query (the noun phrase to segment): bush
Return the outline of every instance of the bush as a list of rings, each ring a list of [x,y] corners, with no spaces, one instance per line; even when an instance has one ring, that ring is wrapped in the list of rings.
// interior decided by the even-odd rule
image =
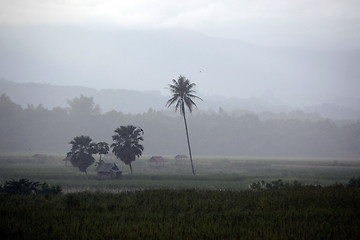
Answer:
[[[346,186],[346,187],[353,188],[360,188],[360,177],[356,178],[351,178]]]
[[[306,187],[322,187],[318,185],[304,185],[297,181],[296,180],[292,182],[285,182],[281,179],[278,179],[278,180],[270,182],[266,182],[263,180],[256,182],[250,184],[249,187],[251,190],[270,190],[291,189],[298,189]],[[358,178],[351,178],[348,183],[344,185],[340,183],[336,183],[328,187],[339,188],[345,188],[343,187],[350,188],[360,188],[360,177],[356,177]]]
[[[278,179],[278,180],[270,182],[266,182],[263,180],[253,183],[249,185],[249,188],[253,190],[269,190],[292,189],[298,189],[304,186],[299,182],[295,180],[296,181],[290,182],[285,182],[281,179]]]
[[[35,194],[58,194],[62,192],[62,190],[60,186],[50,186],[46,183],[41,183],[33,181],[31,181],[27,179],[21,179],[18,181],[13,180],[9,181],[6,181],[4,185],[0,187],[0,191],[9,194],[18,194],[22,195]]]

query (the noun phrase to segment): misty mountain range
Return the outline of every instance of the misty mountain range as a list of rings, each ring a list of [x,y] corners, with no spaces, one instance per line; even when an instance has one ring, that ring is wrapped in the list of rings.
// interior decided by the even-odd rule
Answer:
[[[102,104],[102,96],[120,96],[114,89],[131,89],[136,91],[121,90],[123,95],[135,95],[141,92],[151,99],[154,108],[163,108],[163,102],[158,95],[146,91],[160,91],[163,95],[169,82],[181,74],[197,84],[197,92],[206,99],[204,107],[214,99],[209,96],[218,95],[225,97],[215,101],[225,108],[239,108],[239,99],[242,99],[241,108],[254,108],[254,101],[262,101],[257,111],[270,109],[268,105],[275,106],[281,111],[290,106],[302,107],[317,106],[327,103],[322,114],[326,117],[345,118],[352,118],[358,114],[340,109],[334,114],[335,105],[360,111],[358,92],[360,88],[360,51],[343,52],[315,51],[282,47],[272,48],[257,46],[236,40],[216,38],[190,31],[170,30],[147,31],[98,29],[94,30],[65,26],[24,26],[12,27],[0,26],[0,77],[11,81],[20,82],[48,83],[53,85],[70,86],[85,86],[90,89],[80,89],[86,95],[93,95],[104,110],[119,108],[118,104]],[[144,111],[150,104],[135,103],[133,107],[127,106],[122,111]],[[62,88],[63,93],[76,91],[80,88]],[[98,90],[98,98],[92,89]],[[58,104],[65,102],[59,100]]]
[[[160,111],[166,111],[165,104],[169,97],[162,95],[160,91],[140,91],[120,89],[108,89],[98,90],[91,88],[76,86],[60,86],[48,84],[32,83],[18,83],[0,78],[0,94],[6,94],[15,102],[25,108],[30,104],[34,106],[42,105],[46,108],[51,109],[55,107],[69,107],[67,101],[73,99],[82,95],[94,98],[94,102],[100,106],[102,112],[108,112],[112,110],[134,114],[147,112],[150,109]],[[213,111],[218,112],[220,109],[226,111],[235,113],[241,111],[259,113],[265,112],[280,113],[290,113],[294,111],[303,111],[309,114],[318,114],[317,118],[330,118],[336,120],[356,120],[360,119],[360,111],[338,106],[333,104],[325,104],[317,106],[310,106],[301,108],[289,106],[284,104],[273,96],[272,92],[268,92],[259,97],[245,98],[227,98],[220,96],[200,96],[205,100],[202,102],[197,102],[199,112],[206,111]],[[169,109],[169,114],[174,109]]]

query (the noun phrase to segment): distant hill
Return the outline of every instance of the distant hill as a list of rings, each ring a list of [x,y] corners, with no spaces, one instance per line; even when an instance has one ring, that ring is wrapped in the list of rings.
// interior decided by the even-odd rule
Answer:
[[[151,108],[155,110],[164,110],[168,97],[163,96],[160,92],[152,91],[140,91],[120,89],[108,89],[98,90],[90,88],[78,86],[63,86],[35,83],[18,83],[0,78],[0,93],[4,93],[11,97],[13,101],[25,107],[29,104],[36,105],[40,104],[47,108],[59,107],[68,107],[67,100],[70,100],[81,95],[93,97],[96,104],[99,104],[103,112],[114,110],[120,111],[124,113],[142,113]],[[219,96],[211,96],[209,97],[203,97],[206,101],[197,103],[199,108],[204,111],[211,110],[217,111],[220,108],[229,111],[240,109],[256,112],[265,111],[286,111],[290,109],[274,99],[256,98],[243,99],[237,98],[227,98]]]
[[[342,52],[326,52],[282,47],[270,48],[258,46],[235,40],[210,37],[196,32],[176,30],[166,30],[140,31],[120,29],[113,30],[99,29],[95,30],[66,26],[56,26],[8,27],[0,25],[0,78],[18,82],[49,83],[55,85],[87,86],[96,89],[131,89],[141,91],[155,103],[149,104],[137,103],[135,97],[132,98],[134,106],[123,106],[125,111],[140,108],[135,111],[142,111],[150,105],[155,108],[163,107],[163,104],[158,105],[152,95],[145,92],[149,89],[164,92],[170,80],[182,74],[198,84],[198,92],[204,96],[218,94],[226,97],[227,106],[238,105],[239,99],[242,99],[240,106],[251,107],[259,111],[266,109],[260,96],[269,91],[284,103],[274,105],[299,106],[297,107],[320,105],[324,103],[336,104],[338,106],[360,110],[358,93],[360,89],[360,51]],[[122,101],[121,96],[135,95],[135,92],[101,90],[97,92],[96,100],[106,111],[107,107],[100,102],[109,95],[119,97],[115,101]],[[91,90],[82,88],[83,95],[96,95]],[[75,89],[78,93],[81,88],[62,88],[61,93]],[[265,98],[265,105],[269,105],[269,98]],[[108,107],[117,107],[120,102]],[[63,98],[57,93],[59,100]],[[281,106],[278,110],[285,110]]]
[[[36,106],[40,104],[47,108],[51,109],[54,107],[68,107],[67,101],[72,99],[81,95],[93,97],[96,104],[100,105],[101,110],[104,112],[115,110],[127,113],[139,113],[146,112],[149,108],[158,109],[158,110],[163,109],[166,102],[164,97],[160,95],[160,93],[135,91],[131,90],[118,89],[114,90],[109,89],[101,90],[96,90],[91,88],[76,86],[59,86],[47,84],[31,83],[17,83],[9,81],[0,78],[0,94],[5,93],[15,102],[25,107],[29,104],[35,105]]]
[[[119,111],[125,113],[142,113],[146,112],[150,109],[157,110],[166,110],[165,106],[168,96],[164,96],[160,92],[152,91],[140,91],[120,89],[108,89],[98,90],[90,88],[78,86],[63,86],[47,84],[33,83],[18,83],[0,78],[0,94],[6,94],[15,102],[26,108],[29,103],[36,106],[40,104],[49,109],[56,107],[68,107],[67,101],[82,95],[94,98],[94,102],[100,106],[102,112],[107,112],[113,110]],[[236,115],[252,112],[260,114],[260,118],[296,118],[304,120],[304,115],[306,119],[319,119],[320,116],[337,120],[353,120],[360,119],[360,111],[358,111],[332,104],[326,104],[301,108],[297,108],[290,106],[284,104],[270,93],[267,93],[262,96],[250,98],[227,98],[220,96],[201,96],[205,101],[198,101],[199,112],[204,111],[213,111],[217,112],[223,110]]]

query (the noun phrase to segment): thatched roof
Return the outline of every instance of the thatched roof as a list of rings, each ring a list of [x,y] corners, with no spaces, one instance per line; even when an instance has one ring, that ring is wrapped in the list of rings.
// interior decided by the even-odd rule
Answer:
[[[96,168],[96,172],[115,172],[120,171],[116,164],[114,163],[109,163],[101,162],[101,164],[100,162]]]
[[[186,155],[182,155],[180,154],[178,155],[177,155],[174,157],[176,161],[177,160],[184,160],[190,158]]]
[[[149,162],[163,162],[166,160],[161,156],[152,156],[149,160]]]

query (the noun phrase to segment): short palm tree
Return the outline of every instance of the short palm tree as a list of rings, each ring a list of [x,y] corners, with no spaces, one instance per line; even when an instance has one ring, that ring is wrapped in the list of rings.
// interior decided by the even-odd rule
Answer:
[[[116,135],[112,136],[114,143],[110,145],[113,149],[112,151],[116,156],[118,158],[130,167],[131,174],[133,174],[132,166],[131,163],[136,160],[136,157],[140,157],[144,148],[139,142],[144,140],[142,136],[143,132],[141,128],[136,127],[132,125],[127,126],[121,126],[115,130]]]
[[[96,145],[89,136],[85,136],[81,135],[83,136],[78,136],[69,142],[72,146],[70,152],[67,153],[67,157],[69,158],[71,163],[73,166],[78,168],[81,172],[85,172],[87,175],[87,169],[90,165],[94,163],[95,160],[92,155],[97,153],[96,152]]]
[[[194,106],[197,107],[193,99],[197,98],[198,99],[202,100],[201,98],[195,95],[196,91],[192,89],[197,85],[195,83],[191,83],[186,77],[180,75],[178,80],[173,79],[173,84],[169,84],[169,88],[172,94],[172,96],[167,102],[166,106],[169,107],[176,103],[175,108],[175,112],[180,108],[180,113],[183,117],[185,125],[188,147],[193,175],[195,176],[195,172],[193,164],[192,156],[187,123],[186,119],[186,115],[185,106],[189,110],[190,114],[192,111]]]
[[[96,151],[99,155],[100,157],[100,161],[99,159],[100,163],[102,161],[101,157],[102,155],[106,155],[109,151],[110,150],[109,147],[108,143],[104,142],[98,142],[96,145]]]

